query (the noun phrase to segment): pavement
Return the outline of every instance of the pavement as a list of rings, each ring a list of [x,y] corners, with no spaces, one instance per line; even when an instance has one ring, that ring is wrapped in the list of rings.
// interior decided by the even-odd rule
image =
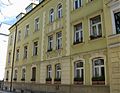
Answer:
[[[0,89],[0,93],[15,93],[13,92],[1,91]]]

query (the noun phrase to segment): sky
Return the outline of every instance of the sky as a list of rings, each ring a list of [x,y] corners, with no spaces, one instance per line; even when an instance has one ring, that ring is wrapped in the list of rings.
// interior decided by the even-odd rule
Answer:
[[[22,12],[26,13],[25,12],[25,9],[30,3],[36,1],[34,0],[0,0],[0,33],[6,33],[7,30],[7,35],[9,31],[7,29],[16,22],[16,16]],[[4,76],[4,71],[6,59],[7,45],[7,39],[8,41],[7,37],[3,36],[0,35],[0,60],[1,58],[0,63],[0,72],[1,70],[0,76],[0,80],[3,80]],[[8,26],[6,25],[3,24],[8,24]],[[37,2],[39,1],[37,0],[36,0]],[[2,27],[1,25],[2,22]]]

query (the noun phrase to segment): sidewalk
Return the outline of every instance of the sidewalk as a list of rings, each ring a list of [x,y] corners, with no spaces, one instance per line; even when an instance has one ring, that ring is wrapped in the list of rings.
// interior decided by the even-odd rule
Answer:
[[[15,93],[13,92],[1,91],[0,89],[0,93]]]

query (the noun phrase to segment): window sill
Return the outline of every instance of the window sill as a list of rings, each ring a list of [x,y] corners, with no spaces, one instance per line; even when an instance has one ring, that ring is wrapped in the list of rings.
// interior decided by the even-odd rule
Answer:
[[[73,45],[81,44],[85,42],[82,41],[80,42],[74,42]]]
[[[73,10],[70,12],[72,13],[76,11],[77,11],[81,10],[84,6],[83,4],[82,6],[76,9],[74,7]]]
[[[104,36],[100,37],[98,37],[93,39],[89,39],[88,43],[89,42],[100,40],[106,37]]]
[[[108,38],[112,39],[113,38],[120,37],[120,34],[111,34],[113,35],[109,35]]]

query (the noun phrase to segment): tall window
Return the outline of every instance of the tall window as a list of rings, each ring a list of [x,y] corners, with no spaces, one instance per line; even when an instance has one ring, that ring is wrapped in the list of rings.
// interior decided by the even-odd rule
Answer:
[[[51,79],[52,77],[52,67],[53,66],[49,65],[47,67],[47,78]]]
[[[74,9],[77,9],[82,6],[82,0],[74,0]]]
[[[58,6],[58,18],[61,18],[62,16],[62,5],[60,3]]]
[[[18,41],[20,41],[21,37],[21,31],[18,31]]]
[[[8,63],[12,62],[11,61],[11,52],[9,52],[8,57]]]
[[[97,59],[93,59],[93,77],[104,77],[105,75],[104,64],[104,60],[99,58]]]
[[[82,27],[82,23],[75,25],[74,28],[75,32],[74,30],[74,44],[77,44],[83,42],[83,34]]]
[[[32,70],[32,77],[31,81],[36,81],[36,67],[33,67]]]
[[[13,40],[13,36],[11,34],[10,39],[10,43],[8,44],[12,45]]]
[[[101,16],[99,15],[95,17],[90,19],[90,39],[94,39],[97,38],[102,37],[102,31],[101,20]]]
[[[57,79],[61,79],[61,68],[60,64],[56,64],[55,66],[56,76],[55,74],[56,78]]]
[[[24,46],[24,58],[27,58],[28,52],[28,47],[26,46]]]
[[[16,60],[19,60],[19,49],[17,49],[16,52]]]
[[[83,80],[84,75],[83,62],[79,61],[77,62],[75,62],[74,66],[75,64],[75,78],[81,78]]]
[[[14,72],[14,80],[17,80],[17,76],[18,72],[16,69]]]
[[[22,79],[20,79],[24,81],[25,79],[25,77],[26,71],[24,67],[22,70]]]
[[[33,56],[39,55],[38,54],[38,41],[36,41],[35,43],[34,41],[33,52]]]
[[[26,25],[25,32],[25,37],[29,36],[28,35],[29,29],[29,25]]]
[[[53,47],[53,36],[51,35],[52,36],[48,36],[48,51],[52,51]]]
[[[114,13],[115,24],[116,28],[116,34],[120,34],[120,12],[116,12],[118,13]]]
[[[6,80],[10,79],[9,78],[9,71],[7,71],[6,74]]]
[[[51,9],[50,12],[50,22],[51,24],[54,20],[54,9]]]
[[[35,31],[38,31],[39,29],[39,18],[36,18],[35,21]]]
[[[58,32],[56,35],[56,40],[57,38],[56,44],[57,42],[56,47],[58,49],[62,48],[62,32]]]

